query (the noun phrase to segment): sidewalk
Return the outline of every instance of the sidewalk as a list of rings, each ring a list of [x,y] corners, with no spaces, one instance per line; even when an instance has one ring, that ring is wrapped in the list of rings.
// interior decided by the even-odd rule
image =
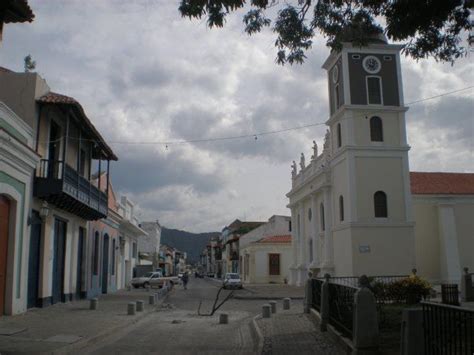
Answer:
[[[166,296],[162,297],[156,306],[148,305],[148,296],[158,291],[153,289],[148,292],[144,290],[134,290],[129,291],[121,290],[115,293],[100,296],[98,310],[89,310],[89,300],[83,300],[67,303],[61,303],[44,308],[32,309],[22,315],[0,317],[0,353],[17,352],[42,352],[71,351],[96,342],[112,333],[137,322],[159,308]],[[132,316],[127,315],[127,303],[142,299],[145,303],[145,311]]]
[[[308,315],[303,313],[303,308],[301,304],[297,305],[292,304],[292,310],[282,310],[282,302],[277,303],[277,314],[272,314],[272,318],[262,318],[258,315],[254,320],[254,325],[257,333],[260,339],[261,354],[280,354],[284,355],[289,354],[329,354],[334,355],[345,354],[344,350],[328,334],[320,332]]]
[[[294,299],[304,299],[304,287],[291,286],[284,284],[244,284],[243,289],[241,290],[237,290],[232,298],[238,299],[261,300],[276,300],[286,298],[288,297]],[[205,279],[215,283],[215,285],[220,287],[222,284],[222,280],[213,278],[207,278]]]

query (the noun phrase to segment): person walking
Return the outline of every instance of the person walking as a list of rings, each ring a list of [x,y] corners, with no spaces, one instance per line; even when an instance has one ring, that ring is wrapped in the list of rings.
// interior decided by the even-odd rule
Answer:
[[[185,272],[182,277],[183,286],[186,291],[187,289],[187,285],[189,278],[188,274],[189,273]]]

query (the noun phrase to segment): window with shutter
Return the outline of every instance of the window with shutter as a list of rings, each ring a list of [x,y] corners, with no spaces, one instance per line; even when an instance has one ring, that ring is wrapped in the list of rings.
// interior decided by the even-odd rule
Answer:
[[[269,275],[280,275],[280,254],[269,254]]]
[[[368,104],[382,104],[381,83],[381,79],[378,77],[367,77],[367,86]]]

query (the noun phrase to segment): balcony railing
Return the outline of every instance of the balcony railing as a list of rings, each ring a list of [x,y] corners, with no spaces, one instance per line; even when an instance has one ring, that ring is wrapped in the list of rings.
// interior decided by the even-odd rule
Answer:
[[[34,195],[66,211],[77,215],[87,220],[95,220],[107,217],[108,207],[108,201],[107,194],[101,191],[88,180],[79,175],[77,171],[62,161],[42,159],[35,178]]]

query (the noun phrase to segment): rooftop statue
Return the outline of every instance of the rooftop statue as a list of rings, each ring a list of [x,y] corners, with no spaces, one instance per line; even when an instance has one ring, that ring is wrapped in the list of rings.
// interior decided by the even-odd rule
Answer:
[[[305,158],[303,153],[301,153],[300,162],[300,167],[302,171],[305,167]]]
[[[313,153],[312,160],[315,160],[318,156],[318,148],[317,144],[315,140],[313,140]]]
[[[292,172],[292,178],[295,178],[297,174],[297,166],[295,161],[294,160],[291,166],[292,168],[291,174]]]

